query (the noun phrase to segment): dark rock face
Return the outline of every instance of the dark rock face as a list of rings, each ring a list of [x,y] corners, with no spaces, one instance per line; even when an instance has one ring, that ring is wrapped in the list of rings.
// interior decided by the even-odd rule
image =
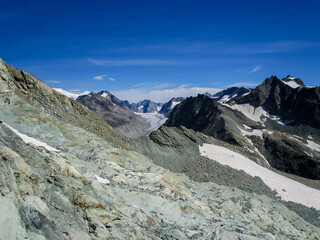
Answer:
[[[262,106],[271,114],[280,116],[284,120],[292,121],[293,125],[303,124],[304,125],[309,125],[314,128],[320,128],[320,87],[305,87],[301,79],[294,79],[289,76],[282,80],[278,79],[276,76],[272,76],[264,81],[262,84],[257,87],[249,94],[237,100],[236,103],[241,104],[249,103],[255,107]],[[294,88],[288,85],[289,82],[293,82],[301,86],[300,87]]]
[[[292,174],[307,178],[319,180],[320,178],[320,161],[319,157],[311,156],[307,155],[305,152],[306,149],[300,144],[283,136],[272,135],[268,135],[264,139],[264,145],[268,155],[268,159],[271,166],[279,170]]]
[[[171,127],[176,127],[183,126],[192,130],[201,132],[205,134],[228,142],[237,145],[241,145],[241,139],[237,133],[238,132],[237,127],[239,125],[238,121],[244,122],[248,125],[257,125],[252,121],[251,121],[244,116],[239,112],[234,111],[220,104],[214,100],[204,95],[199,95],[196,97],[190,97],[181,103],[171,112],[167,121],[164,125]]]
[[[212,98],[217,101],[219,101],[223,100],[224,97],[227,97],[228,100],[226,101],[233,101],[241,97],[245,94],[247,94],[252,90],[244,87],[239,88],[237,87],[232,87],[225,90],[219,92],[213,95]]]
[[[29,205],[23,204],[20,207],[20,213],[21,219],[24,223],[26,227],[27,230],[33,232],[37,233],[37,234],[45,236],[46,239],[58,239],[67,240],[67,238],[61,234],[59,230],[57,229],[56,225],[49,220],[42,214],[37,210]]]
[[[162,105],[161,103],[155,103],[150,100],[144,100],[137,103],[133,103],[130,105],[129,103],[129,106],[127,105],[129,108],[135,112],[144,113],[148,113],[157,112],[158,110]]]
[[[102,91],[98,93],[92,93],[88,95],[84,95],[77,98],[77,101],[87,107],[94,112],[103,119],[109,124],[116,130],[120,133],[128,137],[140,137],[149,126],[143,118],[137,115],[131,110],[121,101],[109,92],[105,91]]]
[[[179,103],[185,100],[184,99],[183,97],[176,97],[178,98],[173,98],[162,106],[161,110],[158,112],[166,116],[167,117],[168,117],[170,113],[173,109],[175,106],[175,104]]]

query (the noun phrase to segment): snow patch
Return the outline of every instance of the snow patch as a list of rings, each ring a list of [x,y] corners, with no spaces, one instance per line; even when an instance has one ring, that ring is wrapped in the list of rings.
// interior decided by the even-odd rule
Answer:
[[[177,105],[181,103],[180,101],[176,102],[172,102],[171,107],[170,105],[170,109],[172,109]]]
[[[320,145],[310,140],[307,140],[308,144],[307,145],[308,147],[315,151],[320,152]]]
[[[248,174],[253,177],[260,177],[263,182],[269,187],[277,192],[278,196],[280,196],[282,200],[287,201],[291,201],[297,203],[320,210],[320,191],[309,187],[302,184],[298,182],[283,176],[257,164],[240,154],[223,147],[218,146],[211,144],[203,144],[203,146],[199,146],[199,150],[201,155],[209,158],[223,165],[227,165],[237,170],[243,170]]]
[[[247,131],[242,129],[238,127],[238,128],[241,132],[242,136],[257,136],[261,138],[262,140],[263,138],[263,133],[266,132],[270,134],[274,133],[273,132],[265,130],[267,129],[260,130],[262,129],[254,129],[251,131]],[[244,126],[246,126],[245,124]]]
[[[107,179],[102,178],[95,174],[96,175],[94,175],[99,182],[103,184],[110,184],[110,181]]]
[[[251,91],[248,92],[243,94],[242,93],[241,97],[245,96],[251,93]]]
[[[250,119],[257,122],[261,122],[263,117],[269,117],[268,113],[261,107],[258,107],[256,108],[249,104],[235,104],[233,105],[224,105],[236,110],[237,110],[241,112]]]
[[[49,151],[60,152],[60,150],[54,148],[45,143],[21,133],[19,131],[12,127],[4,123],[2,124],[5,125],[7,127],[23,140],[26,144],[32,144],[36,146],[43,147]]]
[[[60,88],[53,88],[53,89],[61,94],[62,94],[68,97],[73,99],[77,99],[79,96],[86,95],[87,95],[91,92],[87,91],[83,92],[84,93],[77,94],[68,92]]]
[[[252,128],[244,124],[243,123],[243,127],[248,130],[251,130]]]
[[[229,96],[231,95],[223,95],[223,97],[219,100],[217,101],[220,103],[225,103],[229,101],[232,97]]]
[[[109,97],[109,94],[105,92],[104,91],[101,95],[102,97],[107,98]]]
[[[281,80],[283,83],[291,87],[292,88],[297,88],[301,86],[301,85],[295,82],[294,79],[295,78],[291,79],[292,80],[287,82],[282,80]],[[289,77],[288,79],[290,79]]]

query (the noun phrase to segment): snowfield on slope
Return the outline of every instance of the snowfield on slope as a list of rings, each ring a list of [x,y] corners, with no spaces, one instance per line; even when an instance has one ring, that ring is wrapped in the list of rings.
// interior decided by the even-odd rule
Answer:
[[[66,96],[75,100],[80,96],[84,95],[88,95],[90,93],[89,91],[85,91],[85,92],[79,94],[71,93],[60,88],[53,88],[53,89],[61,94],[65,95]]]
[[[295,78],[290,77],[292,78],[288,78],[292,80],[291,81],[287,81],[286,83],[286,81],[282,81],[283,83],[291,87],[292,88],[297,88],[301,86],[301,85],[295,82],[294,79]]]
[[[257,164],[240,154],[223,147],[210,144],[204,144],[203,146],[199,146],[199,150],[201,155],[213,160],[223,165],[226,165],[237,170],[242,170],[252,177],[260,177],[263,182],[271,189],[276,191],[278,195],[282,200],[287,201],[291,201],[297,203],[320,210],[320,191],[316,189],[311,188],[298,182],[283,176]]]
[[[27,144],[29,143],[34,145],[36,146],[43,147],[50,151],[59,152],[61,151],[50,146],[46,143],[40,141],[34,138],[33,138],[21,133],[16,129],[4,123],[2,124],[5,125],[7,127],[18,136]]]
[[[153,131],[157,130],[158,128],[164,124],[167,119],[165,116],[156,112],[150,113],[139,113],[135,112],[135,114],[139,115],[143,118],[147,120],[151,125],[146,131],[144,134],[144,135],[148,135]]]

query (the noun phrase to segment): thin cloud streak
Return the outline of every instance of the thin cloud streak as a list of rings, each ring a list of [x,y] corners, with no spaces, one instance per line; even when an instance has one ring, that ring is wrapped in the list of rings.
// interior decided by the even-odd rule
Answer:
[[[101,75],[93,77],[93,80],[102,81],[104,77],[108,76],[106,74],[102,74],[104,75]]]
[[[179,66],[192,65],[196,62],[191,61],[177,60],[167,60],[147,59],[131,59],[127,60],[109,59],[105,60],[93,59],[88,59],[89,62],[98,66]]]
[[[255,66],[249,73],[251,74],[254,73],[258,71],[262,68],[260,65]]]
[[[63,82],[55,80],[54,80],[50,80],[46,82],[56,84],[61,84]]]
[[[136,53],[156,53],[158,52],[163,53],[163,52],[179,54],[192,54],[196,53],[201,54],[227,54],[246,55],[263,54],[278,53],[295,52],[300,51],[304,49],[320,48],[320,42],[316,42],[284,40],[285,41],[265,42],[256,42],[241,44],[243,43],[207,42],[188,42],[158,45],[140,46],[113,49],[110,51],[117,53],[129,53],[127,52]]]
[[[184,97],[195,96],[199,94],[203,94],[206,92],[210,92],[208,93],[214,94],[222,90],[223,89],[212,88],[208,88],[194,87],[190,88],[182,87],[177,87],[177,88],[158,90],[131,89],[125,90],[116,91],[112,91],[112,93],[120,99],[123,100],[127,100],[132,103],[135,102],[141,101],[143,99],[149,99],[155,102],[159,102],[163,103],[169,100],[174,97]]]
[[[249,82],[236,82],[230,85],[226,86],[227,88],[232,87],[254,87],[260,84],[261,83]]]

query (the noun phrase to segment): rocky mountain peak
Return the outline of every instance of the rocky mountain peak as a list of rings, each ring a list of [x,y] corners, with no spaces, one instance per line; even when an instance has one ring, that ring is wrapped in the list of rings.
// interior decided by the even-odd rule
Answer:
[[[103,119],[122,135],[133,138],[143,135],[145,129],[149,128],[149,125],[142,117],[137,115],[130,109],[120,100],[114,95],[107,91],[101,91],[97,93],[92,92],[88,95],[79,96],[76,100],[94,112]]]
[[[251,93],[241,98],[236,100],[236,104],[249,104],[255,107],[262,107],[271,114],[278,116],[284,121],[291,121],[292,124],[306,124],[319,129],[320,127],[320,87],[310,88],[306,87],[301,79],[288,76],[285,79],[281,80],[275,76],[266,79],[262,84],[253,89]]]
[[[166,117],[169,116],[170,112],[174,109],[174,107],[183,101],[184,101],[184,98],[182,97],[175,97],[171,99],[166,103],[164,104],[159,112],[160,113],[166,116]]]
[[[212,98],[217,101],[221,103],[229,102],[230,101],[234,101],[239,98],[247,94],[252,90],[244,87],[239,88],[237,87],[232,87],[225,90],[223,90],[213,95]]]

